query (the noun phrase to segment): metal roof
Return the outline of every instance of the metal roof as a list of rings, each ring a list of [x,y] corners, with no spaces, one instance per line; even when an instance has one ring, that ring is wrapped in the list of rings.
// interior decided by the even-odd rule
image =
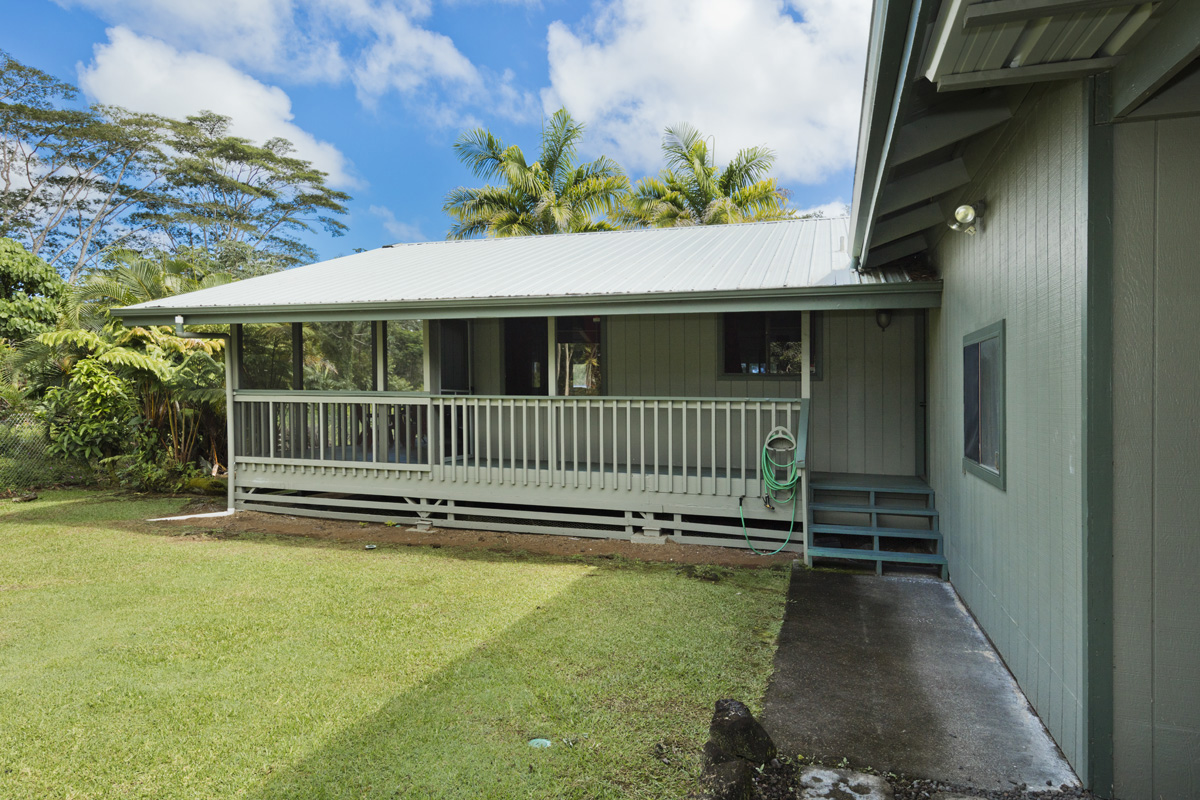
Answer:
[[[449,316],[487,309],[490,316],[516,316],[535,302],[594,306],[596,300],[639,300],[658,303],[658,314],[676,310],[661,303],[697,298],[787,297],[807,293],[842,295],[849,291],[895,291],[912,282],[904,272],[862,275],[849,267],[847,217],[725,225],[394,245],[226,285],[128,307],[117,312],[128,320],[165,321],[182,314],[190,322],[216,322],[255,318],[305,318],[305,309],[343,317],[371,311]],[[938,288],[926,282],[919,289],[936,292]]]

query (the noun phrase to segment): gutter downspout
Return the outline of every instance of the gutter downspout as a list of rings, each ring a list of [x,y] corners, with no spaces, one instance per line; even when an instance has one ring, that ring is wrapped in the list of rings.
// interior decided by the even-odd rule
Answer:
[[[206,333],[188,332],[184,330],[185,321],[183,315],[176,315],[175,320],[175,335],[180,338],[191,339],[222,339],[225,343],[224,361],[226,384],[227,434],[227,510],[212,516],[232,515],[235,511],[234,502],[234,416],[233,393],[233,348],[232,335],[224,333]]]

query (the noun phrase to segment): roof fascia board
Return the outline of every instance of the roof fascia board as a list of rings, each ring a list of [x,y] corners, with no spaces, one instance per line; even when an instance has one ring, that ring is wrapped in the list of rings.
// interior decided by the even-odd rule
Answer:
[[[1117,8],[1122,7],[1131,8],[1139,4],[1136,0],[991,0],[987,2],[975,2],[966,7],[962,23],[964,29],[1015,22],[1024,22],[1049,17]]]
[[[874,4],[871,35],[866,70],[851,215],[851,257],[857,260],[863,252],[883,171],[886,167],[886,156],[901,94],[902,59],[906,64],[915,32],[910,24],[913,13],[914,0],[882,0]]]
[[[329,304],[278,306],[118,309],[112,313],[127,322],[146,324],[174,324],[175,316],[183,316],[188,324],[207,324],[349,320],[366,318],[385,319],[494,318],[528,316],[564,316],[584,314],[671,314],[734,311],[776,310],[815,310],[940,307],[941,281],[915,282],[823,287],[806,287],[802,289],[631,296],[623,298],[571,297],[500,299],[472,303],[456,302]]]
[[[928,80],[935,83],[947,72],[951,72],[960,52],[964,41],[961,35],[962,22],[969,0],[946,0],[943,4],[936,23],[927,65],[923,73]]]
[[[1119,119],[1131,113],[1149,99],[1166,83],[1200,55],[1200,2],[1180,2],[1160,18],[1134,49],[1126,54],[1112,71],[1110,80],[1111,92],[1110,109],[1113,117]]]
[[[1121,57],[1110,56],[1041,64],[1019,67],[1010,67],[946,75],[937,82],[938,92],[984,88],[1036,82],[1074,79],[1111,69],[1121,62]]]

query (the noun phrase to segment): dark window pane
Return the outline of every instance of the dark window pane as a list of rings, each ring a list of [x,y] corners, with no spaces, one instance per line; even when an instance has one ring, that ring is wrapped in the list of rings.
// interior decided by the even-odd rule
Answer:
[[[971,344],[964,347],[963,381],[964,413],[964,454],[967,459],[979,463],[980,459],[979,404],[979,344]]]
[[[240,351],[241,385],[244,389],[283,390],[292,389],[292,323],[287,323],[273,324],[244,324],[241,329]]]
[[[470,321],[461,319],[440,321],[439,356],[441,393],[470,393],[470,380]]]
[[[768,364],[767,369],[768,374],[793,375],[800,376],[803,365],[802,338],[802,316],[800,312],[773,312],[767,315]]]
[[[802,368],[802,312],[745,312],[724,314],[724,372],[728,374],[759,374],[800,375]]]
[[[729,313],[724,315],[724,372],[730,374],[764,374],[767,368],[766,347],[766,316],[759,313],[747,312],[745,313]]]
[[[304,389],[309,390],[348,391],[372,391],[374,384],[373,342],[373,323],[369,321],[335,321],[331,322],[303,323],[303,349]]]
[[[979,342],[979,431],[980,441],[978,462],[982,465],[998,471],[1000,450],[999,429],[999,341],[996,337]]]
[[[385,323],[385,337],[386,341],[385,362],[387,391],[424,391],[424,347],[422,322],[418,320],[392,320]]]

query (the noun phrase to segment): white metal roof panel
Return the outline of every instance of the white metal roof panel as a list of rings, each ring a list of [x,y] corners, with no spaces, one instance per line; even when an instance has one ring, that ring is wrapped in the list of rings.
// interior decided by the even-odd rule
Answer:
[[[375,304],[459,301],[539,297],[574,297],[701,293],[903,282],[903,278],[859,274],[851,268],[848,253],[848,217],[721,225],[393,245],[248,280],[129,307],[138,310],[160,309],[178,313],[209,308],[239,308],[371,303]]]

